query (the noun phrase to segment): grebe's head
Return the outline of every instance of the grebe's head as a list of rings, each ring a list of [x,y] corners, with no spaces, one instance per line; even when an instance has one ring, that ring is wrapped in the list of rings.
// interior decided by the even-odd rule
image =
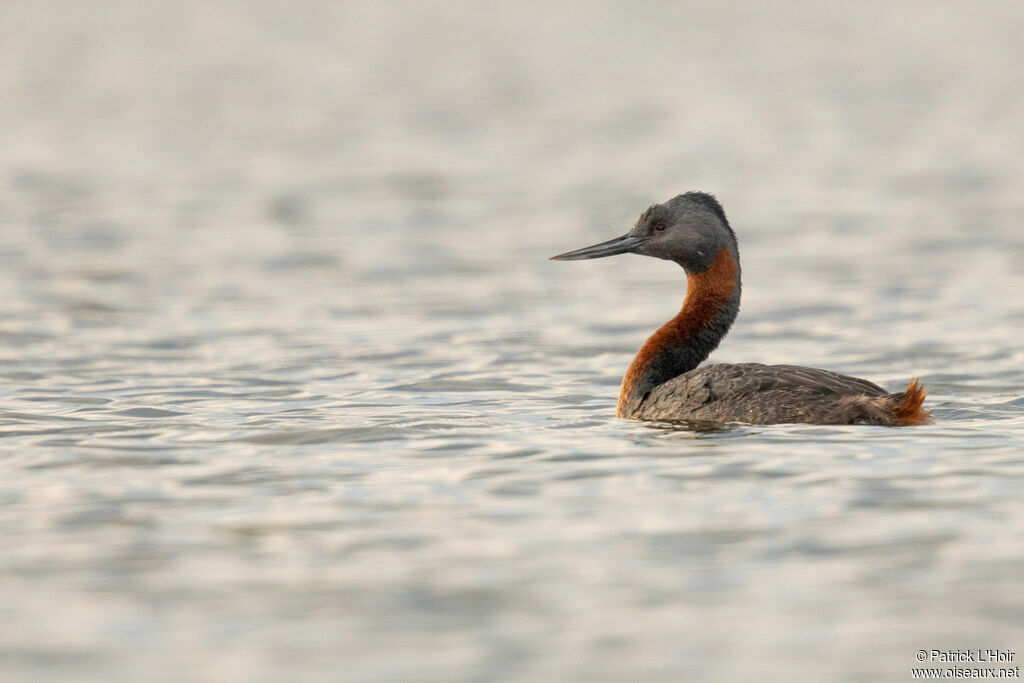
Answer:
[[[734,258],[738,259],[735,236],[720,205],[712,195],[701,192],[688,192],[663,203],[651,206],[640,217],[633,228],[627,234],[612,240],[551,257],[552,260],[580,260],[598,258],[625,253],[632,253],[674,261],[691,274],[706,271],[724,247],[729,248]]]

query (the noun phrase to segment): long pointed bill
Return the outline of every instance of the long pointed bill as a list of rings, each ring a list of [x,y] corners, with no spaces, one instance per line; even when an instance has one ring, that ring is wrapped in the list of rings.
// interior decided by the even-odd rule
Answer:
[[[639,246],[645,242],[648,238],[627,234],[618,238],[551,257],[550,260],[560,260],[564,261],[592,259],[633,252]]]

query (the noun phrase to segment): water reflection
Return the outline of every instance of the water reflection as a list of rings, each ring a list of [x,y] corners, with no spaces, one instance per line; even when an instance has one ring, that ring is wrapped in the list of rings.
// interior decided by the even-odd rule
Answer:
[[[1020,582],[1024,356],[1019,341],[1024,287],[1018,70],[1023,61],[1019,4],[869,3],[836,7],[683,3],[462,5],[371,2],[233,5],[106,1],[86,8],[40,3],[2,7],[0,226],[0,516],[6,542],[0,560],[2,678],[469,680],[884,680],[905,675],[919,647],[1003,647],[1024,643]],[[677,267],[638,259],[571,273],[545,261],[560,245],[593,242],[631,226],[639,208],[690,188],[718,193],[742,242],[745,294],[738,323],[713,358],[725,362],[799,363],[864,376],[894,390],[921,376],[938,422],[925,429],[632,423],[613,418],[620,377],[646,334],[676,311],[685,286]]]

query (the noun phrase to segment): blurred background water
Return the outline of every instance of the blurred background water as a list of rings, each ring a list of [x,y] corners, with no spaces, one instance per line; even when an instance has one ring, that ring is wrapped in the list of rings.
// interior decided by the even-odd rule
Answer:
[[[0,3],[0,660],[3,680],[904,680],[919,648],[1024,648],[1024,296],[1024,5],[1018,2],[432,2],[7,2]],[[614,419],[619,378],[645,336],[677,310],[685,283],[675,265],[632,257],[580,264],[548,263],[547,256],[623,233],[646,206],[694,188],[718,194],[740,239],[745,284],[741,317],[714,360],[803,363],[866,377],[897,391],[916,375],[928,385],[937,423],[927,428],[739,427],[701,434]]]

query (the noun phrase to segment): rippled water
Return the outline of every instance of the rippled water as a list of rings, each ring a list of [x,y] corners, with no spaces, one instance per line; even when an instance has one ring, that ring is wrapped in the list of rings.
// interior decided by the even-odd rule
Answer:
[[[139,3],[133,2],[0,4],[0,405],[0,672],[5,680],[907,680],[917,649],[1003,648],[1024,656],[1024,242],[1023,7],[1020,3],[694,4],[662,3]],[[716,192],[740,237],[745,293],[740,318],[715,360],[801,363],[864,376],[894,390],[920,376],[938,423],[914,429],[783,426],[687,431],[614,419],[619,377],[647,333],[677,310],[684,282],[675,265],[632,257],[567,265],[545,257],[623,233],[645,206],[691,188]]]

